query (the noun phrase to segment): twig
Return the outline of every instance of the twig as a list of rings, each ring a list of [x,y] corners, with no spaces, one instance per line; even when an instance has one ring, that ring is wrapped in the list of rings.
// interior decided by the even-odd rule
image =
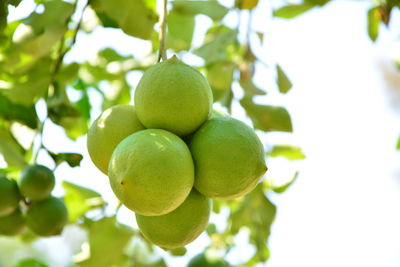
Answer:
[[[166,36],[167,16],[167,0],[162,0],[163,6],[162,13],[161,11],[159,22],[159,53],[158,62],[162,59],[163,61],[167,59],[166,48]]]

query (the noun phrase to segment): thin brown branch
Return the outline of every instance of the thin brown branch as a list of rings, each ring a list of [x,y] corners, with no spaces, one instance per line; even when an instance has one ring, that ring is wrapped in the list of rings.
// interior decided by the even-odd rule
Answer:
[[[160,15],[159,24],[159,53],[158,62],[162,59],[164,62],[167,58],[166,49],[166,36],[167,16],[167,0],[162,0],[163,7],[162,11]]]

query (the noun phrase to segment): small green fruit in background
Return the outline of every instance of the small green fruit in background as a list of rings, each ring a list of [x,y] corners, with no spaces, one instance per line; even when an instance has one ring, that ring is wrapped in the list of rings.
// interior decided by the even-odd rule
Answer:
[[[253,129],[240,121],[230,117],[215,117],[204,124],[193,136],[189,145],[195,165],[195,187],[198,191],[206,196],[217,199],[233,199],[244,195],[253,189],[257,184],[260,178],[267,170],[263,146]]]
[[[93,162],[104,174],[108,174],[108,164],[115,147],[126,137],[135,132],[145,129],[137,117],[135,107],[131,105],[123,104],[114,106],[103,111],[101,115],[94,121],[87,134],[87,145],[89,154]]]
[[[27,198],[33,201],[41,200],[46,198],[50,196],[53,189],[55,185],[55,178],[53,172],[48,168],[44,166],[40,165],[27,166],[22,172],[20,183],[20,190],[22,195]]]
[[[61,199],[51,196],[52,197],[36,202],[32,202],[29,207],[26,217],[26,222],[28,227],[36,234],[40,236],[45,236],[60,235],[64,227],[68,220],[68,212],[66,207],[64,203]]]
[[[208,223],[211,207],[211,201],[209,199],[193,189],[185,201],[178,208],[167,214],[159,216],[145,216],[138,214],[136,214],[137,223],[142,234],[150,241],[156,245],[166,249],[172,249],[184,246],[195,240],[205,229]]]
[[[157,64],[148,69],[143,75],[135,91],[134,101],[140,121],[148,128],[157,128],[167,130],[181,136],[186,136],[193,132],[203,123],[207,120],[212,108],[212,93],[207,81],[199,71],[185,64],[175,56],[170,59]]]
[[[17,235],[22,233],[26,228],[25,220],[22,213],[20,209],[19,208],[10,214],[5,216],[0,216],[0,235],[13,236]]]
[[[0,175],[0,216],[4,216],[10,214],[15,211],[18,207],[21,196],[19,192],[18,186],[16,181],[11,179],[8,179],[5,175],[1,174]]]
[[[124,139],[116,148],[110,160],[109,171],[110,184],[117,198],[127,207],[135,212],[145,215],[161,215],[170,212],[178,207],[186,198],[189,194],[193,186],[194,180],[194,170],[193,161],[189,150],[186,144],[177,136],[167,131],[159,129],[149,129],[137,132]]]
[[[192,258],[189,262],[187,266],[188,267],[228,267],[227,263],[223,258],[210,255],[206,252],[197,255]]]

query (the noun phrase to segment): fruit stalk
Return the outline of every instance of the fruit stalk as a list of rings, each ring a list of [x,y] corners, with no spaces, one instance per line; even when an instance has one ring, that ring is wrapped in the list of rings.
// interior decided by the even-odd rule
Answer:
[[[166,36],[167,16],[167,0],[162,0],[163,9],[162,10],[160,15],[159,24],[159,53],[158,62],[162,59],[164,62],[167,58],[166,49],[166,44],[165,46],[166,40]]]

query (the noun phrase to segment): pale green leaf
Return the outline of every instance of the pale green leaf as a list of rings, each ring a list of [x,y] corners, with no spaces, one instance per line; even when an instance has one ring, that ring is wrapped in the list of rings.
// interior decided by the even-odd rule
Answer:
[[[379,32],[380,17],[379,12],[379,7],[373,7],[375,8],[371,8],[368,12],[368,35],[371,40],[374,41],[377,39]]]
[[[18,143],[8,130],[4,126],[0,126],[0,152],[9,166],[11,167],[15,167],[21,169],[23,169],[27,164],[24,159],[24,151],[23,149]]]
[[[220,4],[215,0],[202,1],[192,0],[176,0],[172,2],[175,9],[179,12],[185,14],[195,15],[199,14],[203,14],[209,17],[214,20],[220,20],[228,13],[228,9]]]
[[[245,97],[239,102],[245,109],[247,114],[252,120],[255,128],[265,131],[277,131],[292,132],[292,125],[290,116],[288,112],[285,108],[277,106],[267,105],[261,105],[253,103],[251,97]]]
[[[307,3],[303,3],[299,4],[292,4],[285,6],[282,7],[274,11],[273,14],[276,18],[277,17],[288,19],[291,19],[296,17],[300,15],[313,8],[315,6],[314,5]]]
[[[167,47],[173,49],[178,52],[182,50],[189,50],[191,46],[195,24],[195,20],[194,15],[177,12],[174,8],[168,15],[168,20]]]
[[[272,190],[276,193],[282,193],[286,191],[297,179],[298,175],[298,172],[296,172],[291,179],[284,184],[278,186],[272,185],[270,185]]]
[[[277,82],[279,90],[282,93],[287,93],[292,87],[292,83],[279,65],[276,65],[277,77]]]
[[[289,160],[298,160],[305,159],[305,156],[302,151],[300,147],[288,145],[274,145],[271,151],[268,152],[268,155],[272,157],[284,157],[288,159]]]
[[[64,197],[64,201],[68,209],[69,215],[69,220],[72,222],[76,222],[78,218],[84,215],[88,211],[94,209],[99,208],[105,205],[105,203],[100,194],[90,189],[65,181],[63,181],[62,185],[66,192]]]

